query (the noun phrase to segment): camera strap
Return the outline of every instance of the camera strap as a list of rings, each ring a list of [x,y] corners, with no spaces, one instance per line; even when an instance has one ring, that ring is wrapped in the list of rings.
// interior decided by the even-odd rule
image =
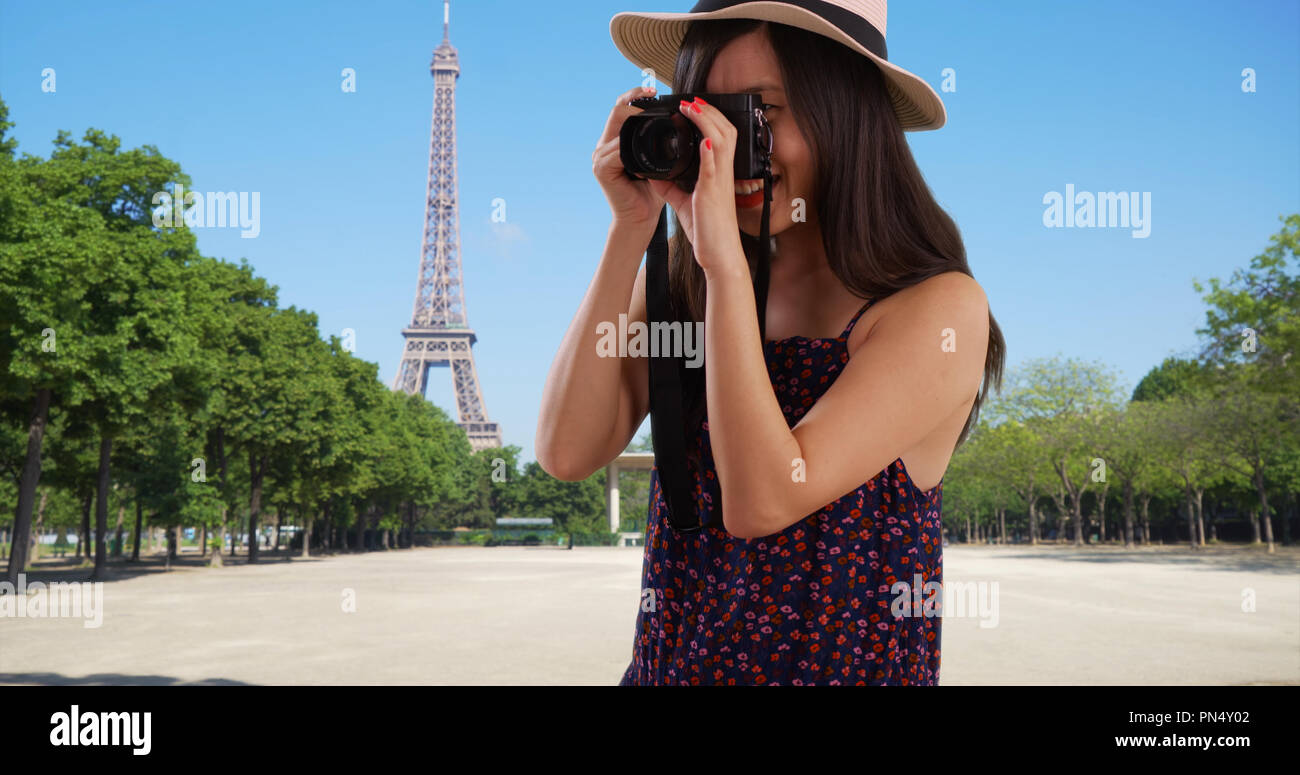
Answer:
[[[655,461],[663,500],[667,509],[669,523],[680,532],[701,529],[696,513],[693,482],[688,468],[681,369],[685,360],[659,348],[652,348],[649,366],[651,430]],[[646,303],[650,333],[654,336],[656,322],[670,323],[674,320],[670,296],[667,237],[667,205],[661,212],[646,255]]]
[[[649,367],[651,431],[656,466],[669,523],[679,532],[695,532],[707,525],[699,520],[694,493],[695,485],[687,464],[687,440],[684,409],[685,353],[678,357],[662,352],[655,356],[652,349]],[[656,322],[669,323],[677,319],[672,308],[668,269],[667,220],[668,207],[664,206],[646,254],[646,304],[650,332],[653,337]],[[764,198],[754,288],[761,345],[765,340],[765,312],[769,278],[769,227],[771,196],[771,167],[764,170]],[[708,525],[722,527],[719,508]],[[703,385],[703,379],[690,383]]]

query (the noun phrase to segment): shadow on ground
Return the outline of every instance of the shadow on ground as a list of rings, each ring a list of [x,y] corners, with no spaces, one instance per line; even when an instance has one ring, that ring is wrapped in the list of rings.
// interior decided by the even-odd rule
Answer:
[[[175,677],[156,675],[129,675],[117,673],[100,673],[79,677],[67,676],[55,673],[0,673],[0,685],[80,686],[118,686],[127,685],[150,686],[250,686],[254,684],[228,679],[213,678],[196,681],[184,681]]]
[[[1273,573],[1286,575],[1300,572],[1300,547],[1278,545],[1274,554],[1269,554],[1264,546],[1214,545],[1193,549],[1184,545],[1164,545],[1128,548],[1120,546],[1081,546],[1044,544],[1036,545],[1024,544],[990,545],[951,543],[946,548],[972,548],[1014,551],[1018,558],[1091,563],[1149,563],[1182,566],[1189,570],[1199,570]]]
[[[126,559],[110,558],[107,563],[105,576],[97,581],[110,582],[180,570],[193,570],[209,568],[210,556],[204,557],[187,553],[179,556],[168,564],[164,555],[151,556],[134,562]],[[93,561],[74,557],[45,557],[30,565],[24,573],[28,585],[34,582],[51,583],[67,583],[92,581]],[[291,562],[299,563],[315,561],[332,555],[314,555],[304,558],[298,554],[278,553],[264,549],[259,555],[257,565]],[[223,567],[243,567],[249,564],[246,554],[232,558],[223,554]]]

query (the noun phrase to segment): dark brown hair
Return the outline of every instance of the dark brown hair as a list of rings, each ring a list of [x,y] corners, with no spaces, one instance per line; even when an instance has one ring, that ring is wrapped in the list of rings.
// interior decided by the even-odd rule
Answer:
[[[815,158],[814,200],[829,268],[848,290],[865,299],[880,299],[943,272],[958,271],[972,276],[958,227],[937,202],[916,165],[894,110],[888,83],[872,60],[824,36],[786,25],[750,20],[711,20],[691,23],[679,52],[673,82],[676,93],[704,92],[707,76],[719,51],[730,41],[764,25],[780,65],[790,109]],[[706,281],[674,215],[669,278],[676,316],[683,320],[704,320]],[[1005,340],[990,311],[988,346],[981,389],[955,446],[960,446],[970,433],[991,390],[1000,390],[1005,359]],[[686,369],[688,438],[692,437],[705,410],[701,369]],[[740,233],[752,273],[755,269],[758,239]]]

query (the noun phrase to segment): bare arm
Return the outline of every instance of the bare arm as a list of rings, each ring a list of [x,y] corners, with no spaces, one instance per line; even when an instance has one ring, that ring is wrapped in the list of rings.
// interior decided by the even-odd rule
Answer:
[[[610,229],[608,243],[592,281],[564,337],[550,369],[544,389],[535,443],[538,462],[547,472],[562,480],[576,481],[588,477],[623,451],[648,413],[648,361],[643,358],[599,356],[597,326],[604,321],[618,327],[618,316],[626,313],[628,324],[646,319],[644,267],[636,270],[650,234],[613,224]]]
[[[621,313],[627,315],[627,323],[646,319],[644,273],[637,268],[654,232],[663,203],[647,181],[627,178],[620,156],[619,133],[626,118],[642,111],[629,105],[631,99],[652,94],[654,89],[640,88],[625,93],[617,99],[592,157],[593,173],[608,199],[613,216],[605,248],[594,276],[556,354],[545,385],[534,448],[540,466],[556,478],[573,481],[585,479],[624,450],[648,412],[648,365],[644,358],[603,357],[597,348],[599,324],[612,324],[617,329]]]
[[[745,539],[777,533],[872,477],[929,435],[943,420],[972,399],[979,390],[988,333],[988,305],[982,290],[968,275],[950,271],[905,290],[906,302],[879,319],[851,356],[838,378],[793,429],[789,428],[767,383],[756,323],[752,291],[747,277],[710,276],[706,329],[711,440],[723,499],[723,514],[728,532]],[[952,352],[943,349],[944,331],[954,331],[967,344]],[[799,480],[791,475],[796,465],[805,473]]]
[[[732,176],[736,128],[712,106],[680,106],[701,130],[700,173],[694,192],[689,195],[666,186],[659,189],[680,215],[692,214],[681,222],[706,278],[706,388],[711,446],[720,487],[725,530],[740,538],[750,539],[777,533],[851,490],[924,440],[946,419],[973,399],[980,387],[989,327],[987,299],[972,277],[948,271],[899,292],[894,309],[880,315],[837,378],[793,429],[789,427],[770,384],[757,322],[753,285],[738,236]],[[970,344],[951,350],[941,345],[950,330]],[[796,466],[804,476],[791,476]]]

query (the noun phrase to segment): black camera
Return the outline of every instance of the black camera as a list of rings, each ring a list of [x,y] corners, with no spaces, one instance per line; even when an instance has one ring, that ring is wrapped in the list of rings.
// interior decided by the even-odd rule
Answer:
[[[630,176],[692,183],[698,179],[699,146],[703,138],[693,122],[681,114],[679,106],[682,101],[691,102],[698,96],[721,112],[738,130],[734,164],[735,180],[753,180],[762,178],[768,167],[773,140],[771,131],[763,113],[760,95],[751,93],[721,94],[698,94],[690,93],[641,98],[630,103],[644,111],[625,120],[620,133],[620,154],[625,170]]]

